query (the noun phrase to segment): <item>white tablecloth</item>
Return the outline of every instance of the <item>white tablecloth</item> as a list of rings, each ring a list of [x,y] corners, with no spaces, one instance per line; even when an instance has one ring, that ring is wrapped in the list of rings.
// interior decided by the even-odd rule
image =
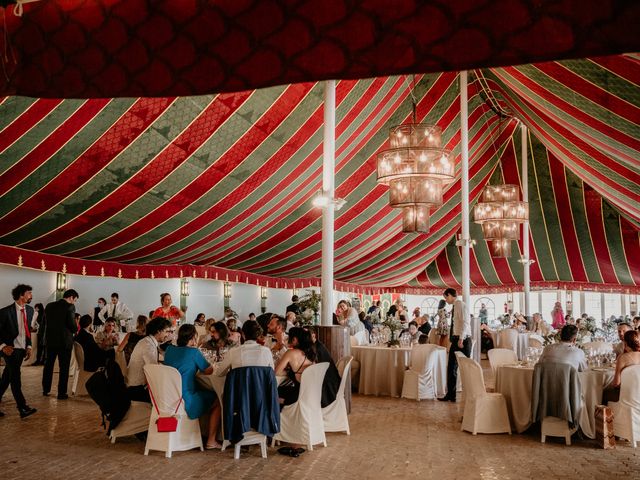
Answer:
[[[360,368],[359,393],[367,395],[384,395],[400,397],[404,378],[404,373],[410,362],[411,348],[395,348],[372,346],[356,346],[351,349],[354,359],[360,361]],[[444,392],[446,385],[446,368],[447,358],[446,351],[438,351],[435,378],[437,392]]]
[[[529,337],[530,333],[518,333],[517,341],[516,346],[516,351],[518,360],[523,360],[526,358],[527,350],[529,346]],[[496,332],[496,334],[494,337],[494,345],[498,348],[508,348],[501,345],[500,338],[500,332]]]
[[[505,397],[512,426],[519,433],[524,431],[532,424],[531,405],[531,397],[533,373],[533,367],[502,366],[497,369],[496,376],[496,392],[502,393]],[[579,419],[579,425],[585,436],[589,438],[595,438],[595,407],[602,403],[602,396],[603,388],[613,379],[614,369],[591,369],[580,373],[580,377],[582,393],[582,408]]]

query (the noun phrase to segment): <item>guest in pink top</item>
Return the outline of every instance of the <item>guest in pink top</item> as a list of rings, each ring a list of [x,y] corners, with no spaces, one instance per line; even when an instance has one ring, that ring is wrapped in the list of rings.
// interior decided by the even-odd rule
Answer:
[[[554,308],[551,313],[552,319],[552,325],[554,329],[558,330],[562,328],[565,324],[564,314],[562,308],[561,303],[556,301]]]

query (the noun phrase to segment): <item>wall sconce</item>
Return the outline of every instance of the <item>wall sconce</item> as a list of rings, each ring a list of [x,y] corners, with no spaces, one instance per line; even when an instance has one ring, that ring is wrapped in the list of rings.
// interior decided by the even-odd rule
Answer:
[[[268,295],[268,291],[267,287],[260,287],[261,307],[261,313],[266,313],[266,304]]]
[[[268,297],[268,291],[267,287],[260,287],[260,295],[262,300],[266,300]]]
[[[67,279],[66,274],[62,273],[57,273],[56,276],[56,288],[57,292],[62,293],[66,290],[67,290]]]
[[[567,295],[566,306],[567,314],[571,315],[572,314],[573,306],[572,297],[572,293],[571,291],[567,291]]]
[[[630,313],[631,317],[635,316],[638,312],[637,301],[637,297],[634,296],[630,301]]]
[[[183,278],[182,280],[181,278],[180,291],[180,295],[186,297],[190,295],[190,283],[188,279],[187,278]]]
[[[224,282],[224,298],[227,299],[231,298],[231,284],[228,282]]]

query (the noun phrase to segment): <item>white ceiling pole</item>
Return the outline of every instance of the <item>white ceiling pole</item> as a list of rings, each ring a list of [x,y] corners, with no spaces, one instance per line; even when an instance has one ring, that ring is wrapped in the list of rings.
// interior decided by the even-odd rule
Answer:
[[[327,80],[325,84],[324,113],[323,167],[322,195],[329,200],[322,210],[322,261],[321,284],[321,326],[331,326],[333,322],[333,316],[334,256],[334,224],[335,210],[334,206],[335,184],[335,80]]]
[[[462,290],[463,300],[467,309],[467,316],[471,311],[470,286],[470,249],[469,214],[469,169],[468,146],[468,100],[467,71],[460,72],[460,104],[461,112],[460,116],[461,128],[461,180],[462,184],[461,193],[461,199],[462,247]],[[475,347],[471,357],[480,362],[480,330],[479,319],[475,318],[471,326],[473,339],[475,340]]]
[[[531,308],[530,271],[530,267],[531,263],[530,258],[529,227],[529,222],[528,217],[523,224],[523,272],[524,294],[524,312],[528,322],[531,318]],[[527,128],[521,121],[521,154],[522,170],[521,174],[522,182],[522,201],[528,203],[528,141]]]

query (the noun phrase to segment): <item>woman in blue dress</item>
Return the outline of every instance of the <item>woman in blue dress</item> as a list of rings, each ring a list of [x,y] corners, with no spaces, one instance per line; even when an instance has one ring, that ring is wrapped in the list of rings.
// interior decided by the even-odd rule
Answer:
[[[206,449],[222,448],[216,440],[216,434],[220,425],[221,411],[215,392],[199,388],[196,382],[196,372],[201,371],[207,375],[213,373],[213,368],[197,348],[197,332],[195,326],[191,324],[184,324],[179,328],[177,342],[177,346],[170,345],[165,352],[164,364],[175,368],[180,372],[182,379],[182,394],[187,415],[191,419],[196,419],[208,413],[210,414],[208,437],[206,445]]]

